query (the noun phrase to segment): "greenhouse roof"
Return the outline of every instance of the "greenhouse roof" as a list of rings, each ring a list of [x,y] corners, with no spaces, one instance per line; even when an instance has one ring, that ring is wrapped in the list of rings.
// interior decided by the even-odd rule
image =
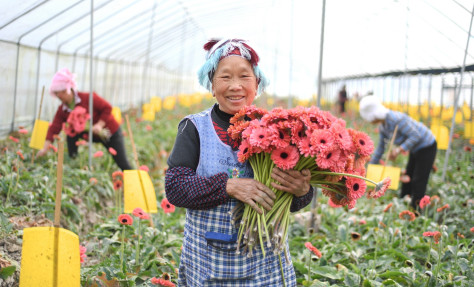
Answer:
[[[0,5],[0,41],[33,47],[42,50],[74,55],[89,55],[91,48],[91,2],[93,2],[93,55],[97,58],[153,64],[170,70],[194,74],[203,62],[204,52],[201,47],[207,39],[214,37],[237,37],[250,40],[257,47],[262,59],[262,68],[277,89],[287,89],[289,85],[315,91],[319,63],[323,1],[243,0],[239,1],[171,0],[164,1],[142,0],[70,0],[31,0],[13,1],[1,0]],[[419,0],[366,0],[360,1],[332,0],[326,2],[325,9],[323,63],[322,78],[328,78],[421,70],[459,68],[463,62],[473,7],[473,0],[451,0],[441,1]],[[474,64],[474,42],[467,51],[467,64]]]

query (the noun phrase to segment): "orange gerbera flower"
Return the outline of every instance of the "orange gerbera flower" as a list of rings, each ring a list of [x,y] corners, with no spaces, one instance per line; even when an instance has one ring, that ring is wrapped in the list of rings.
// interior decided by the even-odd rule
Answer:
[[[408,210],[403,210],[405,211],[400,212],[399,217],[400,219],[410,221],[414,221],[416,217],[414,213]]]
[[[323,257],[322,256],[321,252],[315,247],[310,243],[312,242],[306,242],[305,245],[305,247],[309,250],[315,255],[319,258]]]
[[[440,207],[440,208],[437,209],[437,212],[440,212],[444,210],[445,209],[449,208],[450,207],[449,204],[445,204],[445,205]]]
[[[118,190],[122,188],[123,184],[121,180],[118,179],[113,182],[113,186],[114,190]]]
[[[117,151],[113,148],[111,146],[108,150],[110,154],[114,155],[113,156],[117,155]]]
[[[132,225],[133,223],[133,219],[130,215],[126,214],[122,214],[118,216],[118,222],[123,225]]]
[[[433,237],[435,245],[436,244],[438,244],[440,239],[441,239],[441,233],[438,231],[428,231],[423,233],[423,236],[428,237]]]
[[[383,212],[387,212],[393,205],[393,203],[389,203],[385,208],[383,211]]]
[[[153,277],[151,280],[151,282],[152,284],[167,287],[173,287],[176,285],[170,281],[160,278]]]
[[[112,173],[112,179],[115,180],[119,177],[122,179],[123,179],[123,172],[121,171],[116,171]]]
[[[24,156],[20,150],[19,149],[16,153],[23,161],[25,159]]]
[[[96,178],[92,177],[91,177],[89,181],[90,183],[90,184],[94,185],[98,183],[98,180]]]

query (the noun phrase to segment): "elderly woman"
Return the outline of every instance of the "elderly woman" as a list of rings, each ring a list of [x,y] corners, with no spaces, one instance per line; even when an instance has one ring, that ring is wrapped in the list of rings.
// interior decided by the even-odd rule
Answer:
[[[54,135],[58,135],[62,129],[72,111],[77,108],[89,114],[89,93],[77,91],[74,76],[66,67],[56,73],[53,78],[50,88],[50,94],[57,97],[62,102],[58,108],[52,123],[48,130],[44,147],[38,152],[37,156],[42,156],[46,154],[51,144],[54,140]],[[93,124],[92,129],[94,142],[101,142],[107,149],[111,148],[116,152],[112,155],[117,165],[123,170],[132,169],[127,159],[124,144],[122,133],[119,125],[111,114],[112,106],[104,99],[93,93]],[[84,130],[78,132],[74,135],[67,135],[67,141],[68,153],[71,158],[76,157],[78,148],[77,143],[79,139],[87,138],[88,132]]]
[[[259,58],[256,52],[246,41],[235,39],[211,40],[203,46],[208,51],[207,60],[198,73],[200,83],[211,91],[217,102],[214,106],[200,113],[187,116],[180,122],[174,147],[168,160],[169,168],[166,173],[165,188],[168,200],[173,204],[187,209],[183,243],[178,282],[179,286],[283,286],[278,256],[269,247],[264,258],[259,247],[252,256],[236,253],[238,228],[232,224],[230,212],[238,203],[246,203],[258,212],[263,213],[257,203],[267,210],[271,209],[275,199],[275,193],[263,184],[253,179],[253,172],[249,163],[240,164],[237,157],[238,145],[227,133],[230,118],[245,106],[251,105],[257,94],[267,86],[268,82],[258,66]],[[297,171],[285,171],[275,168],[271,176],[282,184],[274,185],[277,189],[295,194],[291,210],[296,212],[311,202],[313,191],[309,183],[310,179],[309,170]],[[287,247],[286,251],[281,253],[282,263],[286,286],[296,286],[295,273]],[[232,177],[231,170],[239,168],[240,177]]]
[[[394,160],[402,151],[409,151],[409,157],[406,169],[406,179],[402,181],[402,187],[400,197],[411,195],[411,204],[413,208],[417,208],[420,200],[425,194],[429,177],[437,152],[437,144],[434,136],[428,128],[421,123],[414,120],[405,114],[387,109],[375,96],[364,96],[359,103],[359,111],[362,118],[368,122],[379,125],[379,133],[380,133],[378,146],[371,159],[370,163],[378,164],[385,150],[385,143],[390,141],[396,126],[398,126],[394,142],[397,147],[391,151],[390,158]]]

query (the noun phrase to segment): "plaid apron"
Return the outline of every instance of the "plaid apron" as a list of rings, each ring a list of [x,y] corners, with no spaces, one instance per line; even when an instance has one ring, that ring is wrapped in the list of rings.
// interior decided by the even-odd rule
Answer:
[[[231,222],[231,216],[230,211],[238,204],[243,204],[234,198],[226,203],[209,210],[197,210],[187,209],[182,252],[179,270],[178,286],[283,286],[278,255],[274,254],[271,248],[266,247],[266,256],[264,259],[259,246],[254,247],[253,255],[248,258],[247,253],[236,254],[237,244],[238,223],[234,226]],[[253,172],[249,163],[239,163],[237,159],[237,152],[232,151],[231,147],[225,144],[220,140],[213,127],[211,116],[212,108],[197,114],[188,116],[196,126],[200,139],[200,158],[198,167],[196,171],[198,175],[207,177],[222,172],[228,173],[230,177],[253,178]],[[281,260],[285,277],[286,286],[296,286],[295,274],[289,253],[287,250],[288,263],[283,252],[281,254]]]

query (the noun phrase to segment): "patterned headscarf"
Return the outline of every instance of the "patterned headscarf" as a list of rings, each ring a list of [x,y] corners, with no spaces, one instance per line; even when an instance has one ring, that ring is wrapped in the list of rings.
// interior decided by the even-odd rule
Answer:
[[[226,57],[234,55],[235,56],[239,56],[248,60],[252,66],[258,83],[258,88],[257,93],[261,94],[268,85],[269,81],[261,71],[258,66],[259,58],[255,50],[246,41],[238,39],[229,39],[215,40],[216,39],[208,41],[204,46],[204,49],[208,51],[205,62],[198,72],[199,83],[210,91],[212,91],[212,79],[216,70],[220,60]]]

